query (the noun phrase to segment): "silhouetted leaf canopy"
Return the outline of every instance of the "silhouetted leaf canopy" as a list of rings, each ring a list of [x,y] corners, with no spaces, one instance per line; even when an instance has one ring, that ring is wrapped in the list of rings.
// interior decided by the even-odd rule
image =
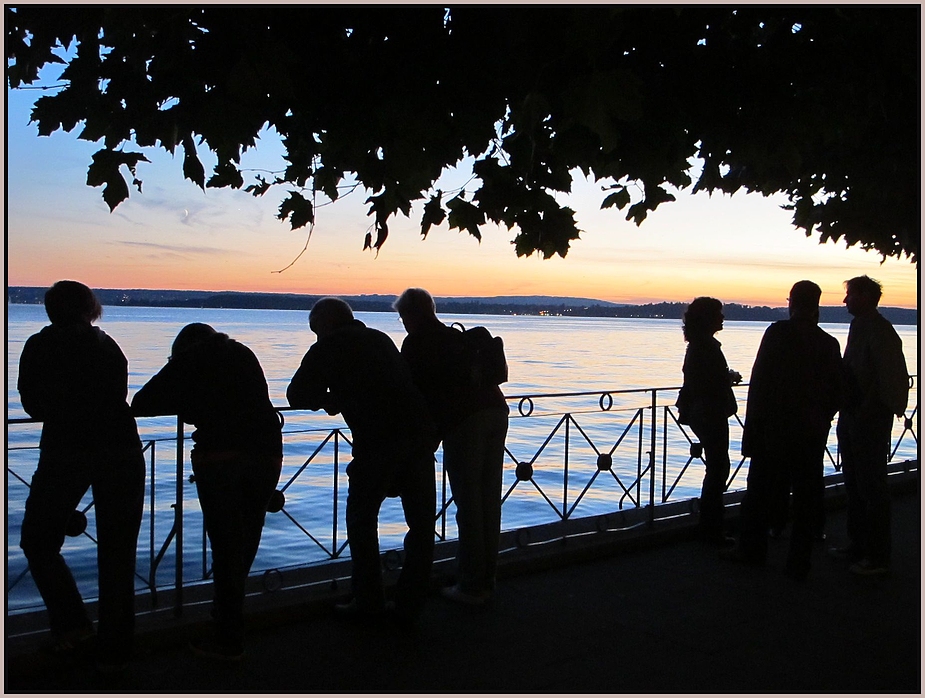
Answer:
[[[422,234],[443,221],[478,238],[486,221],[518,229],[513,242],[518,255],[564,256],[579,234],[572,211],[556,202],[555,192],[570,192],[573,172],[580,171],[603,185],[602,206],[618,208],[639,225],[660,204],[674,200],[669,188],[787,195],[795,226],[823,241],[839,240],[890,256],[918,258],[920,230],[920,6],[452,6],[342,6],[6,5],[7,80],[12,89],[35,83],[44,64],[64,63],[60,89],[37,99],[32,115],[40,135],[82,126],[78,137],[103,144],[87,174],[112,209],[130,195],[121,167],[130,171],[145,158],[126,147],[183,148],[182,174],[200,187],[245,187],[240,158],[266,127],[279,133],[285,152],[285,168],[269,179],[257,175],[245,189],[257,197],[281,188],[279,216],[295,229],[313,222],[317,194],[334,201],[348,184],[367,188],[377,239],[365,242],[376,250],[386,241],[389,219],[423,201]],[[468,191],[434,192],[441,173],[463,162],[474,162]],[[216,160],[208,181],[197,148],[209,150]]]

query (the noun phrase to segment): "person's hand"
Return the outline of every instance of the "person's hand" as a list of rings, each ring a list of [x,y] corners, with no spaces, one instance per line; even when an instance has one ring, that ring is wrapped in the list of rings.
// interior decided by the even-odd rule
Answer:
[[[729,375],[730,381],[732,385],[737,385],[742,382],[742,376],[739,372],[729,369]]]
[[[325,412],[329,415],[336,415],[340,413],[340,410],[333,402],[329,401],[323,404],[323,408]]]

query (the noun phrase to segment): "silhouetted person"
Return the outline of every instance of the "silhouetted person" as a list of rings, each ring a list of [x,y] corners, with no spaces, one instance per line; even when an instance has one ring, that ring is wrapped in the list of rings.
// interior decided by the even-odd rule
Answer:
[[[801,581],[809,574],[813,539],[824,503],[824,457],[831,420],[838,409],[843,395],[840,348],[837,340],[818,327],[820,287],[811,281],[799,281],[792,287],[788,301],[789,319],[776,322],[768,327],[761,341],[750,377],[742,445],[742,454],[751,457],[746,494],[741,506],[741,534],[738,547],[728,558],[751,563],[764,563],[767,553],[769,523],[782,489],[788,497],[791,487],[793,494],[793,522],[785,573]]]
[[[443,589],[442,594],[449,599],[472,605],[481,605],[490,599],[494,590],[501,522],[502,471],[509,410],[498,384],[479,381],[470,369],[464,334],[437,319],[435,302],[425,289],[409,288],[394,303],[408,334],[400,347],[417,385],[426,398],[443,443],[443,464],[450,480],[458,525],[457,584]]]
[[[311,308],[308,325],[318,338],[305,355],[286,393],[291,407],[313,410],[325,409],[329,414],[341,413],[352,434],[352,460],[346,470],[349,480],[346,513],[347,536],[352,558],[352,602],[338,607],[341,611],[364,617],[380,616],[386,609],[378,541],[378,514],[385,497],[400,497],[408,531],[404,539],[404,560],[397,586],[395,609],[400,619],[413,622],[421,611],[428,588],[433,557],[436,500],[434,454],[439,441],[423,397],[414,384],[409,369],[389,336],[355,319],[349,304],[338,298],[322,298]]]
[[[87,490],[92,488],[95,511],[99,584],[97,667],[102,670],[120,669],[131,657],[134,626],[134,579],[137,538],[142,517],[145,485],[145,465],[136,424],[127,403],[128,363],[117,343],[92,323],[99,318],[103,310],[90,288],[75,281],[58,281],[45,294],[44,303],[50,324],[26,341],[20,360],[18,386],[24,410],[32,417],[43,421],[39,459],[25,507],[20,544],[30,565],[32,576],[47,608],[53,640],[49,649],[56,654],[69,654],[87,648],[94,631],[73,576],[60,552],[69,520]]]
[[[741,380],[741,376],[729,368],[715,334],[723,329],[722,302],[712,297],[697,297],[690,303],[683,317],[684,340],[688,343],[683,364],[684,379],[677,403],[680,422],[691,427],[703,448],[705,472],[700,499],[700,537],[707,542],[725,546],[733,541],[725,536],[723,496],[730,470],[728,418],[737,412],[737,403],[731,386]]]
[[[852,559],[851,572],[863,575],[878,575],[888,573],[891,553],[891,514],[887,472],[893,416],[903,416],[908,400],[909,380],[901,340],[892,325],[876,310],[883,290],[880,283],[864,275],[846,281],[845,305],[852,318],[843,359],[847,384],[847,397],[837,424],[837,435],[848,501],[847,516],[848,547],[835,551]]]
[[[147,416],[176,414],[186,423],[197,427],[192,435],[194,445],[190,457],[200,505],[212,555],[214,625],[210,635],[190,642],[191,649],[198,655],[232,662],[243,658],[245,638],[243,616],[245,584],[260,543],[268,503],[278,482],[282,461],[281,421],[269,398],[268,385],[258,359],[248,347],[200,322],[186,325],[175,338],[168,363],[139,390],[132,402],[134,414]]]

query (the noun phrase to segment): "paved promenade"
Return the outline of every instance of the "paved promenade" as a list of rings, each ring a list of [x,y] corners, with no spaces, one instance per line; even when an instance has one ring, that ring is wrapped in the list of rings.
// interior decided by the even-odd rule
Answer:
[[[655,545],[559,557],[561,564],[507,566],[491,607],[480,609],[456,606],[438,596],[431,599],[419,627],[412,633],[389,625],[359,626],[332,615],[327,604],[257,615],[244,661],[237,665],[217,664],[190,655],[181,632],[170,638],[140,632],[138,658],[123,677],[102,679],[85,666],[54,666],[36,655],[7,656],[5,692],[230,693],[809,693],[921,693],[921,527],[918,477],[894,495],[894,559],[889,577],[861,579],[848,572],[846,562],[827,556],[822,545],[816,551],[809,580],[798,584],[782,574],[787,538],[773,540],[768,565],[754,569],[719,560],[716,552],[680,531]],[[843,543],[844,511],[840,507],[829,513],[827,545]]]

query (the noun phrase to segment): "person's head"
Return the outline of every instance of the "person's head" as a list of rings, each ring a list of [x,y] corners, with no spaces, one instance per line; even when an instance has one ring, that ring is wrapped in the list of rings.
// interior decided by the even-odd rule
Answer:
[[[436,317],[436,307],[433,298],[426,290],[419,288],[408,288],[399,296],[393,304],[393,308],[397,311],[407,331],[412,333],[424,322]]]
[[[846,293],[844,302],[849,313],[854,316],[866,314],[876,309],[882,294],[882,285],[876,280],[864,275],[845,281]]]
[[[806,319],[818,322],[819,314],[819,303],[822,291],[818,285],[811,281],[803,280],[796,283],[792,286],[788,300],[788,308],[790,317],[796,319]]]
[[[711,336],[722,329],[724,317],[722,310],[724,305],[717,299],[710,297],[697,297],[689,305],[683,316],[683,330],[684,338],[687,342],[695,338]]]
[[[320,338],[328,334],[333,330],[354,320],[353,312],[348,303],[339,298],[327,297],[317,301],[312,308],[309,315],[309,325],[311,330]]]
[[[44,304],[47,315],[53,325],[78,323],[83,324],[90,324],[99,318],[102,313],[102,307],[92,290],[82,283],[68,280],[62,280],[55,283],[46,293],[44,297]]]
[[[202,323],[191,323],[180,330],[172,345],[171,352],[171,358],[189,350],[203,341],[217,334],[217,332],[209,325]]]

